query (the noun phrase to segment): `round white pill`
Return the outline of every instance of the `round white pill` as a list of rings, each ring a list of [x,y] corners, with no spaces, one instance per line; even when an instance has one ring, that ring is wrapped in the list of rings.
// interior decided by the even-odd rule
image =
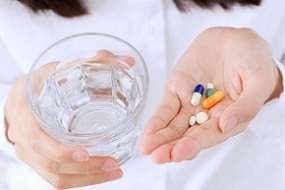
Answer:
[[[201,124],[207,121],[208,120],[208,116],[207,113],[203,112],[199,112],[196,116],[196,122],[199,124]]]
[[[191,126],[193,126],[196,122],[196,117],[195,116],[191,116],[189,120],[190,127]]]

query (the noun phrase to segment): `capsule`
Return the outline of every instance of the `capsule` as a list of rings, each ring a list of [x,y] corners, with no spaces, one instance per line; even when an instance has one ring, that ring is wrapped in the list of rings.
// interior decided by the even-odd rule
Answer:
[[[206,98],[210,97],[211,96],[214,94],[214,85],[212,83],[208,83],[207,86],[206,94]]]
[[[224,98],[224,93],[220,91],[215,92],[212,96],[211,96],[205,99],[202,104],[203,108],[208,109],[212,107],[219,102]]]
[[[201,100],[204,90],[204,89],[203,85],[199,84],[195,87],[195,89],[191,99],[191,104],[195,106],[199,104]]]

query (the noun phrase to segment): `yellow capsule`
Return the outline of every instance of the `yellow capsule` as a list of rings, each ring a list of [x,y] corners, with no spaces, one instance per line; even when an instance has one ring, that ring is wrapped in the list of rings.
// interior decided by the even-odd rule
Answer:
[[[224,98],[224,93],[220,91],[215,92],[212,96],[211,96],[205,99],[202,104],[203,108],[208,109],[212,107]]]

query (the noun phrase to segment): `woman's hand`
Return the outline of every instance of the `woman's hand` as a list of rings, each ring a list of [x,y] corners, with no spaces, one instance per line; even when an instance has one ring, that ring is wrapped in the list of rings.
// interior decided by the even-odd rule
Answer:
[[[68,188],[86,186],[100,183],[121,178],[123,174],[122,170],[119,167],[117,162],[114,158],[105,156],[89,156],[87,151],[83,149],[64,145],[49,137],[42,129],[34,117],[32,112],[28,104],[25,91],[26,83],[26,75],[17,81],[10,92],[6,104],[5,111],[8,125],[8,136],[10,141],[14,143],[17,156],[33,168],[39,175],[56,188]],[[83,60],[78,60],[77,63],[83,62],[85,61],[94,62],[98,61],[107,63],[112,62],[124,68],[130,68],[134,63],[133,57],[123,56],[117,56],[106,50],[100,50],[94,57]],[[54,71],[58,63],[54,62],[46,65],[38,70],[36,74],[46,79],[48,71]]]
[[[192,43],[173,70],[166,85],[163,100],[154,113],[147,124],[142,143],[140,149],[145,154],[151,154],[155,163],[177,162],[193,158],[202,150],[224,141],[231,137],[240,133],[246,128],[250,120],[254,118],[265,102],[278,96],[282,90],[281,76],[271,57],[271,53],[267,43],[259,36],[254,32],[248,29],[220,28],[213,28],[205,31],[198,36],[196,40]],[[197,106],[193,106],[190,102],[194,89],[197,84],[207,85],[207,83],[213,83],[216,90],[222,90],[225,94],[225,98],[216,105],[208,110],[203,109],[201,105]],[[202,110],[207,112],[209,116],[209,120],[201,125],[196,125],[189,127],[189,118]]]
[[[108,157],[89,157],[88,153],[86,150],[63,145],[49,137],[41,128],[33,115],[27,102],[25,91],[26,77],[22,77],[15,85],[11,91],[6,106],[6,114],[9,125],[8,135],[10,140],[14,143],[17,156],[29,165],[43,178],[55,187],[58,188],[67,188],[83,186],[95,184],[117,179],[122,177],[122,172],[114,158]]]

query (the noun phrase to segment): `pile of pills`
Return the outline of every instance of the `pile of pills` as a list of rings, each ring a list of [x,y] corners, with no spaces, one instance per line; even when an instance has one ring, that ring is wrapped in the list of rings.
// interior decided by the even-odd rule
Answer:
[[[212,83],[207,84],[206,94],[205,92],[206,100],[205,98],[202,102],[202,107],[205,109],[209,109],[215,105],[219,102],[224,98],[224,93],[220,91],[215,92],[214,90],[214,86]],[[196,86],[194,92],[192,95],[191,99],[191,103],[194,107],[195,106],[199,105],[203,97],[204,89],[203,85],[199,84],[197,85]],[[209,118],[207,113],[202,111],[197,114],[195,115],[197,116],[192,116],[190,117],[189,122],[190,126],[197,124],[195,123],[201,124],[207,121]]]

